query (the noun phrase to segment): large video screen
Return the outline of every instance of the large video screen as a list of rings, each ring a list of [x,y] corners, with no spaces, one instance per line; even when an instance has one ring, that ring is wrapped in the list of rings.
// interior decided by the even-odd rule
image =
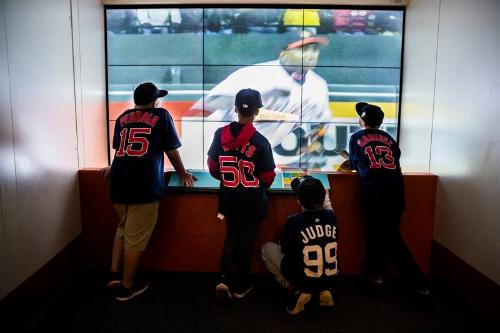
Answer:
[[[133,89],[142,82],[152,82],[170,94],[159,101],[172,115],[182,143],[180,153],[186,167],[192,169],[206,169],[206,155],[216,129],[238,119],[234,109],[234,97],[241,88],[252,88],[261,92],[264,105],[254,125],[271,143],[277,167],[281,169],[303,169],[333,171],[345,160],[338,152],[347,149],[350,135],[360,129],[354,106],[359,101],[369,102],[380,106],[386,112],[382,128],[396,138],[398,126],[404,10],[331,8],[238,8],[232,7],[214,8],[106,7],[107,74],[109,135],[112,136],[116,117],[129,108],[133,108]],[[110,160],[115,155],[110,144]]]

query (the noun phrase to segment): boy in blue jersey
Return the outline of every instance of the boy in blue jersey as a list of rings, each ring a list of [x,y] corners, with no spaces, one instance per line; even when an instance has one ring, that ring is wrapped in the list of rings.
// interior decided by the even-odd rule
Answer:
[[[249,273],[258,227],[267,212],[267,190],[271,185],[275,176],[275,165],[271,147],[269,141],[254,128],[253,121],[262,106],[261,94],[257,91],[252,89],[243,89],[238,92],[235,98],[235,111],[238,116],[238,120],[218,129],[215,133],[213,141],[208,152],[208,167],[212,176],[220,180],[219,203],[219,212],[225,216],[227,224],[227,230],[221,262],[221,281],[216,287],[216,296],[228,296],[232,298],[243,298],[252,288],[252,284],[249,278]]]
[[[351,136],[349,146],[350,167],[357,171],[361,179],[362,189],[362,206],[365,218],[366,234],[366,245],[365,272],[369,285],[379,291],[383,289],[385,272],[389,259],[393,259],[411,288],[422,296],[430,295],[426,280],[420,269],[401,236],[400,229],[401,216],[405,206],[405,198],[403,178],[400,165],[401,152],[397,143],[388,133],[379,129],[383,121],[384,114],[380,107],[362,102],[356,104],[356,111],[359,116],[359,123],[362,129]]]
[[[146,248],[157,221],[159,201],[164,193],[164,161],[163,154],[166,154],[179,176],[184,186],[189,187],[193,186],[193,177],[185,169],[177,149],[181,146],[171,116],[167,110],[158,107],[158,99],[168,94],[167,90],[160,90],[152,83],[148,82],[140,85],[134,91],[134,108],[124,112],[116,120],[113,139],[113,147],[116,151],[111,167],[104,168],[105,177],[109,176],[111,200],[120,218],[113,245],[111,269],[108,287],[113,289],[115,298],[121,301],[126,301],[144,292],[148,287],[148,282],[140,279],[135,279],[142,255]]]
[[[285,227],[280,243],[268,242],[263,245],[261,253],[262,258],[267,268],[275,277],[281,286],[291,292],[287,311],[294,316],[304,310],[305,305],[311,301],[314,294],[319,296],[319,305],[330,307],[334,305],[331,289],[338,273],[337,262],[337,241],[338,235],[336,217],[328,201],[325,201],[325,189],[320,180],[310,176],[303,176],[292,181],[292,188],[297,196],[302,212],[289,217],[285,223]]]

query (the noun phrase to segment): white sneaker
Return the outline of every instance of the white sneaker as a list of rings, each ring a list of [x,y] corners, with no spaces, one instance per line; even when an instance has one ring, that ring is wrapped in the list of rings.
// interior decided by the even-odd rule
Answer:
[[[319,305],[322,306],[330,307],[334,306],[334,302],[332,296],[332,294],[330,290],[324,290],[320,292],[319,297]]]
[[[218,284],[215,289],[217,298],[218,297],[230,297],[229,288],[225,283],[222,282]]]

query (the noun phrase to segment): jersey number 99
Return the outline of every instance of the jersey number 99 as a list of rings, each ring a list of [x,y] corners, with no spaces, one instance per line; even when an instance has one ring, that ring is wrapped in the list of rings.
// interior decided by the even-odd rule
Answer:
[[[326,244],[324,248],[318,245],[308,245],[303,248],[304,262],[305,265],[304,272],[307,277],[320,278],[323,274],[327,276],[337,275],[337,261],[336,257],[337,247],[337,242],[331,242]],[[325,267],[329,264],[331,268]]]

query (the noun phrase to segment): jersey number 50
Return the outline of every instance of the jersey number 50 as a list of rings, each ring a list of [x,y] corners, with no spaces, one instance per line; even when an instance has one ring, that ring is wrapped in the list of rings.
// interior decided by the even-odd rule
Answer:
[[[337,242],[331,242],[326,244],[324,248],[318,245],[308,245],[303,248],[304,262],[305,265],[304,272],[307,277],[320,278],[324,274],[327,276],[337,275],[337,261],[336,257],[337,247]],[[324,267],[324,263],[333,265],[333,268],[328,268]]]
[[[220,170],[222,174],[222,181],[224,186],[233,188],[237,187],[241,183],[245,187],[258,187],[260,181],[253,175],[255,168],[254,164],[252,162],[242,159],[238,160],[237,156],[219,156]],[[226,177],[230,175],[232,177]],[[247,178],[249,175],[250,179]]]

